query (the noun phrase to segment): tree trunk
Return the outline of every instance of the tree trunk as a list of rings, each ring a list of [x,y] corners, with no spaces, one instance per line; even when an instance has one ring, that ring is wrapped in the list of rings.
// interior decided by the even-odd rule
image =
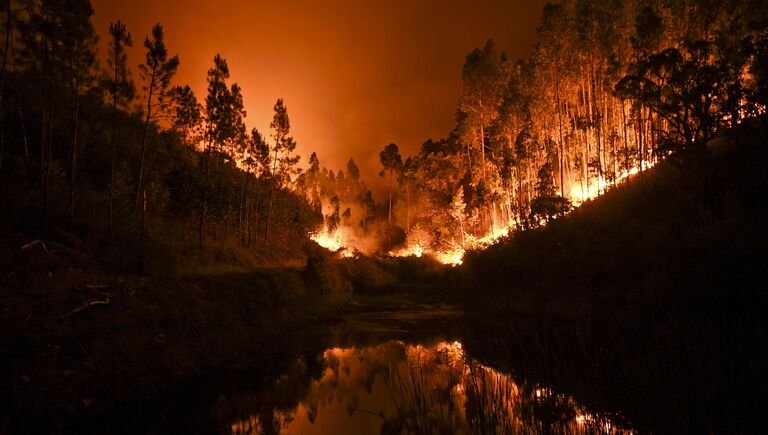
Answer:
[[[19,85],[17,80],[16,93],[16,100],[18,112],[20,126],[22,135],[22,140],[24,147],[24,151],[25,163],[27,170],[31,176],[31,166],[29,152],[29,144],[22,104],[21,100],[18,94]]]
[[[616,182],[618,170],[617,163],[616,141],[615,118],[615,100],[612,100],[611,111],[610,110],[611,142],[612,163],[613,179],[613,184],[617,183]]]
[[[481,149],[482,171],[483,180],[487,179],[486,178],[486,173],[485,152],[484,129],[484,127],[482,123],[482,118],[481,121],[480,129]]]
[[[589,194],[589,182],[588,163],[590,151],[589,140],[589,117],[587,103],[586,89],[583,83],[583,77],[581,83],[579,84],[581,92],[581,100],[584,111],[583,119],[587,121],[582,130],[584,143],[581,152],[582,172],[581,177],[582,201],[586,200]],[[581,108],[577,103],[577,116],[582,119]]]
[[[565,197],[564,180],[564,140],[562,122],[561,103],[560,99],[559,82],[559,74],[555,74],[556,86],[556,101],[558,118],[559,130],[559,167],[561,197]]]
[[[156,69],[153,67],[150,82],[148,89],[147,112],[145,119],[142,136],[140,151],[139,168],[137,182],[137,186],[134,205],[134,212],[138,209],[143,182],[146,146],[148,130],[152,115],[152,99],[156,82],[155,84],[156,76]]]
[[[496,202],[492,200],[490,209],[491,215],[491,234],[495,233],[496,207]]]
[[[78,167],[77,163],[78,155],[78,135],[79,113],[79,82],[76,78],[73,93],[73,135],[71,155],[70,182],[69,215],[70,220],[73,219],[76,201],[77,191],[77,175]]]
[[[407,181],[406,182],[406,194],[407,198],[406,219],[406,237],[409,233],[410,227],[410,200],[409,185]]]
[[[601,185],[603,178],[601,156],[601,139],[600,122],[598,119],[600,116],[597,99],[595,94],[596,90],[596,86],[594,74],[594,65],[590,61],[590,73],[587,79],[588,107],[590,130],[594,124],[596,147],[597,169],[597,195],[601,195]]]
[[[109,235],[111,239],[113,234],[114,218],[114,212],[113,208],[115,187],[114,186],[115,181],[116,161],[116,109],[113,107],[113,115],[111,141],[111,165],[109,187],[109,203],[108,207],[109,211]]]
[[[226,246],[228,241],[229,220],[229,218],[230,214],[225,212],[224,219],[224,233],[223,238],[224,246]]]
[[[4,49],[3,59],[0,68],[0,170],[2,167],[5,148],[5,120],[4,91],[4,87],[7,62],[9,57],[12,31],[12,17],[11,0],[7,0],[6,9],[6,23]]]
[[[518,214],[521,226],[525,228],[527,227],[527,220],[524,215],[523,196],[523,181],[522,170],[519,162],[517,165],[518,193],[517,195],[518,203]]]
[[[79,110],[80,65],[70,56],[70,72],[72,75],[72,143],[71,156],[70,179],[70,193],[68,215],[71,221],[73,218],[76,205],[77,195],[78,156]],[[75,56],[79,55],[81,46],[78,43],[75,48]]]
[[[204,244],[205,220],[207,209],[207,198],[210,173],[210,151],[211,145],[209,140],[206,144],[204,155],[203,167],[204,173],[203,188],[200,211],[198,232],[199,246],[202,248]]]
[[[391,247],[391,241],[392,219],[392,172],[390,169],[389,174],[389,200],[388,223],[388,228],[387,232],[388,248],[389,250]]]
[[[629,142],[627,138],[627,116],[624,105],[624,100],[621,100],[621,125],[624,132],[624,169],[629,176]]]
[[[146,232],[147,224],[147,190],[142,191],[141,214],[141,230],[139,234],[139,245],[143,250],[144,244],[144,240]]]
[[[3,99],[2,94],[2,80],[0,80],[0,170],[2,170],[4,154],[5,146],[5,135],[4,126],[5,120],[4,115],[5,115]]]
[[[639,108],[638,121],[639,148],[638,150],[640,154],[640,170],[644,172],[645,160],[645,152],[643,136],[643,130],[644,126],[643,121],[643,110],[642,106]]]
[[[115,52],[114,65],[114,72],[112,94],[113,99],[112,104],[112,120],[111,147],[112,155],[109,188],[109,235],[112,239],[114,227],[114,214],[113,205],[114,201],[116,161],[116,127],[118,91],[117,87],[119,71],[118,64],[119,66],[119,53]]]
[[[249,173],[245,170],[244,175],[245,177],[242,197],[238,221],[238,228],[241,236],[241,240],[244,246],[246,243],[246,228],[248,216],[248,189]]]
[[[42,122],[42,134],[43,140],[41,144],[41,181],[42,197],[41,220],[41,225],[44,226],[47,221],[48,214],[50,181],[52,160],[52,145],[53,123],[53,81],[52,72],[49,70],[47,79],[45,111],[44,122]]]
[[[271,223],[273,206],[275,197],[275,190],[274,185],[270,193],[270,198],[267,217],[265,233],[265,244],[269,245],[269,239]]]
[[[262,201],[260,196],[259,196],[256,201],[255,217],[255,221],[253,224],[254,228],[253,229],[253,234],[259,235],[258,234],[259,218],[260,214],[261,204]],[[248,244],[249,248],[251,246],[252,234],[250,230],[249,231],[249,240]]]
[[[589,179],[588,180],[587,168],[586,155],[585,157],[586,150],[582,149],[580,154],[581,158],[581,162],[582,170],[581,179],[582,201],[586,201],[588,193]]]

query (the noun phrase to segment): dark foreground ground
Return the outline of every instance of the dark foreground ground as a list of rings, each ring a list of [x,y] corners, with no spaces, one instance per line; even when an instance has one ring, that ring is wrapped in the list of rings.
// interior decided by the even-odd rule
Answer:
[[[767,128],[757,122],[740,128],[714,144],[705,155],[669,158],[658,167],[541,230],[523,233],[487,251],[469,254],[463,267],[450,270],[424,259],[334,259],[311,246],[305,267],[268,269],[252,272],[154,278],[112,274],[83,252],[59,243],[33,244],[35,238],[19,234],[3,235],[0,277],[1,433],[81,433],[98,431],[119,412],[151,414],[159,421],[185,412],[183,401],[168,409],[165,398],[216,394],[217,389],[200,392],[200,384],[244,388],[241,373],[258,383],[282,372],[286,361],[319,353],[326,343],[305,331],[319,331],[346,318],[362,318],[384,300],[394,306],[422,301],[449,301],[469,313],[461,327],[466,350],[474,357],[562,391],[604,412],[621,411],[637,428],[658,433],[759,433],[767,403],[768,331],[766,327],[766,195],[768,172]],[[123,424],[111,429],[122,434],[142,430]]]

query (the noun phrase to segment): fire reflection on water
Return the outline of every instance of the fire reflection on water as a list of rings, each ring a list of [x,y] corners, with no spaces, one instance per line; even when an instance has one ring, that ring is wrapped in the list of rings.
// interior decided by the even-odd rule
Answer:
[[[328,348],[320,358],[319,372],[309,376],[306,363],[300,361],[276,382],[273,390],[250,398],[234,398],[226,404],[237,409],[239,416],[229,419],[226,430],[230,433],[384,433],[388,434],[421,433],[633,433],[631,429],[621,427],[606,417],[591,413],[572,398],[544,386],[516,382],[511,376],[488,367],[467,356],[459,342],[441,342],[431,346],[407,345],[397,340],[375,346],[360,348]],[[285,402],[286,397],[293,397],[294,403]]]

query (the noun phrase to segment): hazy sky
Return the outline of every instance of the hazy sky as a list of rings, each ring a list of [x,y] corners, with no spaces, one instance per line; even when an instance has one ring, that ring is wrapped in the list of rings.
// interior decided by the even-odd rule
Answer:
[[[491,38],[514,59],[528,55],[535,38],[535,29],[545,0],[443,0],[335,1],[285,0],[281,1],[213,0],[93,0],[96,27],[104,42],[109,22],[121,19],[135,39],[129,60],[135,77],[138,81],[138,65],[143,59],[143,39],[156,21],[165,27],[167,45],[171,53],[179,53],[181,65],[175,84],[190,84],[201,101],[205,96],[205,77],[215,53],[221,53],[228,61],[233,81],[242,85],[247,115],[246,124],[267,134],[276,98],[284,97],[303,164],[312,151],[317,151],[323,166],[338,170],[352,156],[365,172],[376,171],[365,177],[371,182],[379,169],[378,152],[389,142],[397,143],[405,155],[416,152],[426,139],[446,137],[453,126],[462,65],[466,54]]]

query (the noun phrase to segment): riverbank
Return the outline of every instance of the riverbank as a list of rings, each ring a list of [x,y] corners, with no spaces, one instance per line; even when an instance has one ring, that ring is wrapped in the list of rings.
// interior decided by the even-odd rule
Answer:
[[[207,377],[226,378],[226,373],[246,371],[255,379],[279,374],[285,364],[307,351],[316,340],[297,340],[304,330],[319,331],[347,314],[381,310],[380,301],[401,306],[391,295],[424,289],[442,266],[426,259],[395,259],[365,258],[337,260],[333,255],[313,244],[305,246],[306,265],[245,270],[229,262],[194,274],[126,275],[114,272],[87,252],[52,240],[38,241],[17,233],[3,236],[3,246],[0,341],[2,360],[2,432],[15,433],[87,433],[104,426],[102,418],[124,408],[144,413],[164,412],[142,404],[163,403],[167,397]]]

